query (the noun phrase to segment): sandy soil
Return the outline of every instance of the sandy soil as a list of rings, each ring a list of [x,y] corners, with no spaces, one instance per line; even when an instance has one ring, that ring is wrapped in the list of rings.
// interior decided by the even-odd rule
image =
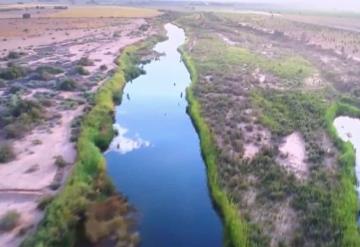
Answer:
[[[43,195],[54,193],[49,189],[49,185],[53,182],[58,169],[54,163],[55,161],[54,157],[60,155],[71,164],[75,161],[76,155],[74,144],[70,142],[71,130],[70,125],[73,118],[81,114],[81,106],[73,111],[67,111],[62,114],[61,123],[50,129],[43,129],[40,127],[36,129],[29,135],[22,139],[15,142],[15,151],[18,155],[16,160],[10,162],[5,165],[0,166],[0,175],[2,178],[0,182],[0,212],[6,212],[9,210],[16,210],[21,213],[21,220],[19,226],[14,229],[10,234],[0,234],[0,246],[16,246],[22,238],[17,237],[18,231],[23,228],[27,228],[37,224],[41,219],[42,213],[37,210],[37,202]],[[41,140],[41,144],[36,145],[32,144],[34,140]]]
[[[17,210],[21,215],[20,222],[18,226],[10,232],[0,234],[0,247],[17,246],[22,240],[25,235],[19,235],[24,229],[31,230],[40,222],[43,213],[37,209],[37,201],[43,196],[57,193],[62,187],[52,191],[51,186],[58,178],[59,173],[64,174],[60,180],[63,184],[76,158],[76,150],[74,144],[70,141],[72,119],[82,114],[84,105],[65,110],[60,108],[60,103],[64,103],[68,99],[82,99],[77,92],[62,92],[57,94],[56,105],[46,109],[46,114],[52,114],[56,113],[61,115],[61,119],[48,120],[38,126],[30,133],[20,140],[14,140],[13,145],[17,156],[15,160],[0,166],[0,212],[5,213],[9,210]],[[119,54],[120,49],[142,39],[151,32],[138,32],[140,26],[147,23],[145,19],[93,19],[92,21],[74,18],[70,21],[66,19],[32,19],[30,23],[22,20],[0,19],[0,45],[3,50],[3,56],[10,50],[26,50],[28,55],[21,62],[35,68],[41,65],[56,64],[67,71],[71,70],[80,58],[86,56],[94,61],[94,66],[87,66],[86,69],[90,72],[89,76],[74,75],[79,83],[86,83],[90,81],[89,77],[99,75],[101,65],[106,65],[108,69],[101,72],[102,75],[106,75],[107,71],[115,67],[114,61]],[[31,99],[37,93],[52,92],[52,88],[35,88],[29,87],[29,92],[21,97]],[[55,156],[62,156],[70,165],[63,169],[56,167],[55,162]],[[95,91],[108,77],[96,81],[88,91]],[[29,33],[24,34],[21,30],[29,28]],[[34,144],[38,139],[42,142]]]
[[[302,179],[306,177],[308,173],[308,166],[306,162],[306,157],[305,142],[302,136],[299,132],[295,132],[285,137],[282,143],[279,148],[280,154],[278,158],[281,165],[285,167],[288,171],[293,172],[297,178]]]
[[[52,18],[43,18],[39,19],[33,19],[30,21],[19,19],[0,19],[0,43],[1,51],[5,52],[16,49],[26,49],[30,47],[46,45],[68,41],[77,40],[81,38],[92,37],[103,34],[113,33],[123,27],[127,30],[135,30],[134,27],[145,23],[144,19],[135,19],[130,22],[124,19],[109,19],[111,18],[96,19],[89,22],[87,18],[58,19]]]
[[[243,131],[242,132],[246,141],[244,144],[244,151],[243,158],[247,159],[251,159],[255,157],[261,149],[270,145],[271,136],[271,132],[257,124],[253,124],[253,127],[251,131],[246,130],[247,125],[243,124],[240,124],[241,127]]]
[[[231,46],[233,46],[239,43],[233,41],[224,35],[220,33],[218,33],[219,37],[227,44]]]

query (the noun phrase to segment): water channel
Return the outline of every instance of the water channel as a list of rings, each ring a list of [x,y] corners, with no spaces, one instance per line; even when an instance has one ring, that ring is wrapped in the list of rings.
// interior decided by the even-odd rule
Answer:
[[[139,214],[139,228],[141,239],[141,246],[151,247],[210,246],[214,247],[222,245],[223,233],[221,220],[213,207],[207,183],[206,168],[201,156],[199,138],[186,112],[187,102],[185,98],[185,89],[190,85],[190,76],[183,62],[177,48],[185,42],[185,34],[183,30],[172,24],[166,24],[168,40],[158,43],[154,49],[165,55],[144,66],[146,73],[126,85],[124,90],[122,104],[116,107],[115,120],[115,126],[119,133],[112,142],[109,149],[105,154],[108,166],[108,173],[118,190],[127,197]]]

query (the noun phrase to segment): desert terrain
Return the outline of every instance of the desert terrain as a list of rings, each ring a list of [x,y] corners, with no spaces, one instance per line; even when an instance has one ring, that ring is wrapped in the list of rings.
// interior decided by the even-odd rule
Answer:
[[[104,8],[105,15],[91,8],[79,8],[60,11],[55,10],[50,6],[37,7],[28,5],[25,10],[14,10],[0,13],[0,21],[1,59],[0,64],[1,124],[0,139],[2,152],[6,149],[0,168],[1,181],[0,186],[0,212],[18,212],[19,221],[11,231],[0,235],[0,246],[17,246],[28,231],[33,231],[43,216],[43,212],[38,206],[41,201],[57,194],[61,189],[76,159],[76,142],[79,131],[81,118],[93,104],[95,92],[114,72],[116,60],[123,48],[151,36],[155,32],[146,18],[155,16],[159,13],[153,10],[123,9],[112,8],[113,12],[107,17],[108,11]],[[22,19],[21,14],[25,11],[35,14],[31,19]],[[69,16],[61,12],[70,11]]]
[[[348,103],[358,107],[359,49],[360,35],[352,21],[354,17],[343,17],[340,22],[339,17],[302,15],[267,14],[252,12],[229,12],[215,13],[190,13],[177,19],[177,23],[186,30],[189,39],[184,49],[194,82],[192,92],[201,107],[199,113],[206,120],[199,128],[206,125],[215,144],[218,179],[221,186],[231,198],[242,220],[231,229],[239,246],[245,245],[243,237],[247,236],[249,246],[352,246],[359,238],[349,239],[356,233],[356,213],[349,208],[358,204],[354,201],[344,206],[343,197],[337,193],[349,189],[354,196],[355,191],[341,182],[353,178],[344,176],[344,168],[338,160],[343,149],[336,146],[331,131],[331,120],[327,112],[337,102]],[[350,214],[348,219],[341,215],[346,209]],[[337,238],[335,232],[344,232],[342,237]],[[244,230],[238,231],[240,224]]]
[[[121,109],[122,100],[136,103],[135,94],[122,95],[127,83],[133,85],[138,77],[148,83],[139,89],[138,96],[147,99],[149,92],[168,100],[173,96],[170,92],[182,84],[167,73],[168,67],[158,70],[156,66],[164,59],[175,68],[185,66],[191,82],[186,91],[176,92],[176,102],[187,99],[183,111],[192,121],[202,157],[206,193],[211,199],[207,208],[215,218],[220,216],[224,246],[360,246],[358,224],[359,206],[356,188],[356,153],[353,147],[339,138],[332,121],[339,116],[360,118],[360,16],[354,13],[321,13],[301,11],[277,11],[261,8],[247,9],[243,6],[220,3],[149,3],[139,4],[134,1],[127,6],[103,5],[12,4],[0,6],[0,246],[140,246],[142,236],[136,223],[154,212],[140,212],[115,179],[111,180],[107,168],[107,160],[128,157],[121,165],[138,165],[138,157],[142,158],[144,167],[128,181],[134,183],[142,201],[163,197],[168,186],[175,190],[171,201],[188,206],[196,201],[181,201],[175,189],[181,191],[198,178],[191,172],[186,173],[184,184],[178,177],[170,179],[165,175],[157,177],[154,171],[148,171],[146,153],[155,150],[151,140],[143,140],[139,133],[132,133],[132,127],[139,127],[140,131],[150,126],[141,106],[130,104],[129,110],[138,109],[145,116],[132,116],[133,126],[121,126],[117,121],[130,116]],[[160,168],[164,161],[179,161],[166,152],[173,145],[178,158],[188,150],[187,144],[173,143],[176,130],[167,132],[159,128],[159,139],[172,145],[164,145],[163,159],[156,158]],[[156,185],[165,177],[168,183],[146,193],[138,182],[137,176]],[[150,218],[155,222],[170,218],[161,207]],[[176,229],[183,234],[196,232],[188,222],[183,226],[179,221]],[[166,240],[168,226],[172,231],[174,226],[170,224],[164,228],[151,228]],[[156,52],[153,47],[164,41],[170,54]],[[163,124],[173,116],[170,111],[155,116]],[[175,36],[166,38],[164,26],[169,23],[177,25],[169,28]],[[179,47],[172,47],[174,41],[183,35],[185,42]],[[154,79],[163,86],[153,92]],[[160,199],[148,207],[168,204]],[[144,141],[135,148],[126,148],[137,141]],[[154,99],[154,112],[161,108]],[[196,192],[198,188],[188,188],[190,194]],[[126,150],[115,154],[109,154],[113,150]],[[145,80],[147,72],[151,72],[149,81]],[[200,234],[194,239],[207,237]],[[184,105],[177,103],[176,110]]]

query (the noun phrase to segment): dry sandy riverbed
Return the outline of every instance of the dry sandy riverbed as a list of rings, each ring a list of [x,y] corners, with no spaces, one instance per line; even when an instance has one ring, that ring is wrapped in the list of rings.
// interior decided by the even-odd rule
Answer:
[[[35,99],[39,93],[54,93],[53,105],[46,109],[46,116],[57,115],[56,118],[47,118],[23,138],[11,141],[17,155],[16,159],[0,166],[0,212],[5,213],[12,209],[20,213],[19,225],[10,232],[0,233],[0,246],[17,246],[22,240],[24,236],[20,232],[32,231],[42,218],[42,212],[37,209],[38,201],[44,196],[56,194],[61,188],[76,158],[76,152],[74,143],[70,141],[71,133],[71,125],[74,118],[82,114],[86,105],[77,105],[70,107],[63,107],[64,104],[72,100],[84,100],[82,94],[78,92],[61,92],[41,86],[26,88],[26,94],[20,96],[25,99]],[[75,75],[74,79],[84,85],[92,81],[88,91],[93,91],[108,78],[110,70],[115,67],[114,61],[119,54],[119,50],[150,35],[154,31],[150,28],[146,31],[139,31],[141,26],[147,25],[147,21],[143,18],[125,19],[75,19],[34,19],[29,22],[19,19],[0,19],[0,40],[2,49],[2,56],[13,50],[25,51],[27,55],[15,62],[27,65],[33,69],[42,65],[55,65],[63,69],[66,76],[72,76],[69,72],[81,57],[88,57],[95,63],[91,66],[85,67],[91,74],[84,76]],[[59,168],[55,163],[55,156],[62,156],[69,165],[64,168]],[[20,82],[26,87],[28,82],[26,78]],[[98,68],[103,64],[108,68],[104,71]],[[53,188],[54,183],[58,183],[58,188]],[[28,32],[18,31],[29,28]],[[1,62],[0,65],[5,66],[5,62]],[[5,140],[0,137],[0,142]]]

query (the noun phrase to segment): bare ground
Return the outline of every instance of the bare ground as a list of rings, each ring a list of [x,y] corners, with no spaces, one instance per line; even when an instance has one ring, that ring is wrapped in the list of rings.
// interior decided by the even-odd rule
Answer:
[[[56,93],[55,105],[46,110],[46,115],[58,114],[57,118],[43,122],[21,139],[12,141],[17,156],[15,160],[0,166],[0,212],[5,213],[10,210],[15,210],[20,213],[19,224],[12,231],[0,234],[0,246],[18,246],[28,230],[32,230],[41,220],[43,212],[37,209],[38,202],[43,196],[55,194],[60,190],[76,158],[76,151],[74,143],[70,141],[71,133],[71,125],[74,118],[83,114],[84,105],[62,109],[60,105],[68,100],[82,99],[78,92],[56,92],[51,88],[28,88],[22,98],[33,99],[37,93],[52,92]],[[0,39],[3,55],[12,50],[24,50],[28,54],[22,62],[34,68],[38,66],[59,63],[66,70],[79,59],[84,56],[89,57],[95,64],[86,68],[91,75],[76,78],[82,83],[89,83],[91,77],[99,73],[101,64],[108,68],[100,73],[107,73],[116,66],[114,62],[120,50],[128,45],[138,41],[149,35],[152,31],[142,32],[138,31],[141,25],[147,24],[146,20],[141,18],[128,20],[122,19],[93,19],[92,21],[80,19],[51,19],[47,20],[41,19],[35,19],[28,23],[22,20],[0,19]],[[55,165],[55,156],[61,156],[70,165],[64,168],[60,168]],[[90,92],[95,90],[106,80],[107,76],[98,80],[89,88]],[[31,29],[30,34],[25,34],[21,31],[27,28]],[[58,188],[52,188],[53,183],[60,183]],[[58,30],[48,30],[56,26]]]

